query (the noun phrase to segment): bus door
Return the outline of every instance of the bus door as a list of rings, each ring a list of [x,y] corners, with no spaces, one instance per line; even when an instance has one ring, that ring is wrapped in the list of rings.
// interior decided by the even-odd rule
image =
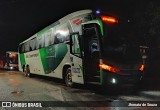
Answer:
[[[78,33],[73,34],[75,33],[73,33],[71,36],[70,41],[71,39],[71,44],[70,48],[71,54],[70,53],[71,65],[72,79],[72,83],[73,82],[81,84],[84,84],[83,72],[82,53],[80,49],[80,37]]]
[[[99,36],[96,26],[98,25],[94,23],[90,23],[92,24],[84,24],[83,27],[83,41],[84,49],[83,47],[84,55],[84,59],[83,57],[84,61],[83,64],[85,68],[84,67],[85,75],[85,80],[88,81],[93,77],[98,76],[100,76],[99,72],[99,68],[100,54],[100,41],[98,36]]]

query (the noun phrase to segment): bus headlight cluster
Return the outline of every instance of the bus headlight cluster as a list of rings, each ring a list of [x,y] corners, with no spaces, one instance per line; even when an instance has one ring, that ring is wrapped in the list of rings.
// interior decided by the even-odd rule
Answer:
[[[111,83],[116,84],[116,82],[117,82],[115,78],[112,78],[111,81]]]
[[[11,71],[13,68],[14,67],[10,67]]]

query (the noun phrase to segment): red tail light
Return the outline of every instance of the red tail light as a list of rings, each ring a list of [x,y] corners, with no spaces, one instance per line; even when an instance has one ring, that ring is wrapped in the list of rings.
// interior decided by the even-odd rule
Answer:
[[[119,72],[119,69],[118,69],[114,67],[108,66],[110,65],[103,64],[99,64],[99,67],[105,70],[107,70],[114,73]]]
[[[144,69],[144,64],[142,64],[139,69],[141,71],[145,70]]]
[[[108,16],[101,16],[102,21],[110,23],[118,23],[118,20],[116,18]]]

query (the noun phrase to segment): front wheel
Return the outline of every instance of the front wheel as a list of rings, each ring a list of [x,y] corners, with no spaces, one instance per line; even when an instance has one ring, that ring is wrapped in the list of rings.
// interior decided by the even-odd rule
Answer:
[[[68,68],[65,75],[65,84],[69,87],[73,87],[72,77],[71,68]]]

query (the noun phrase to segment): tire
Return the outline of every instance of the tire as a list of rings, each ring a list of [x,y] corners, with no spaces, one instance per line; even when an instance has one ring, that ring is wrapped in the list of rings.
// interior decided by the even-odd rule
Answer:
[[[25,76],[27,77],[31,77],[31,75],[29,65],[26,65],[25,72]]]
[[[68,68],[66,71],[65,78],[65,82],[66,86],[71,87],[73,87],[72,76],[71,72],[71,68]]]
[[[24,74],[27,78],[27,71],[25,66],[24,70]]]

